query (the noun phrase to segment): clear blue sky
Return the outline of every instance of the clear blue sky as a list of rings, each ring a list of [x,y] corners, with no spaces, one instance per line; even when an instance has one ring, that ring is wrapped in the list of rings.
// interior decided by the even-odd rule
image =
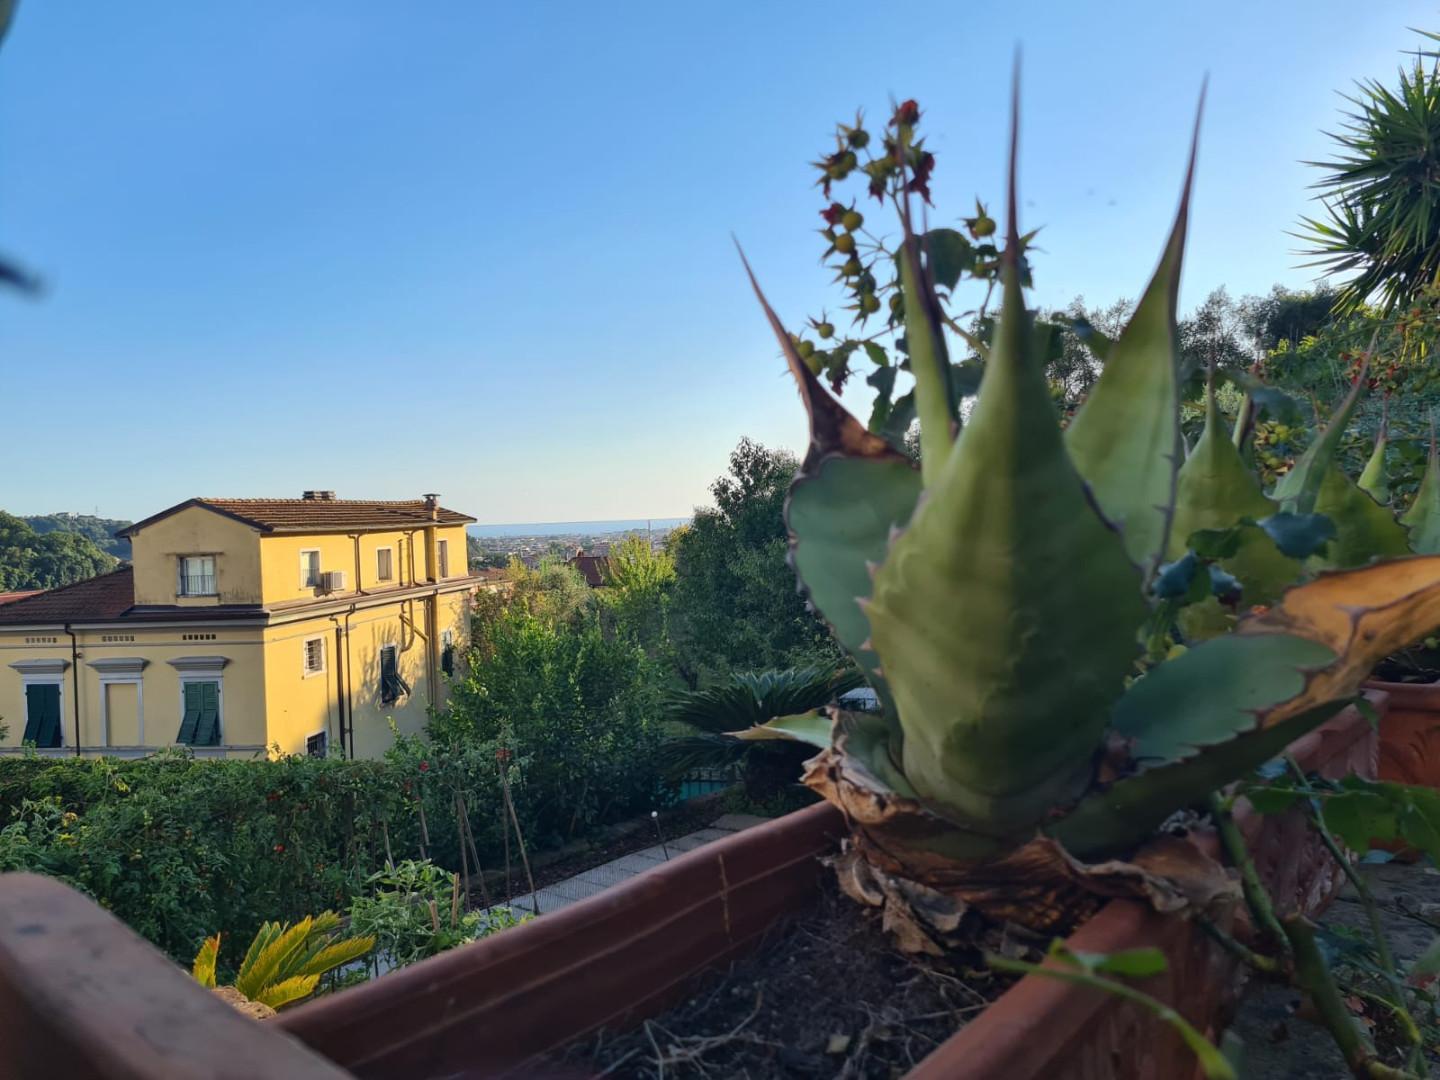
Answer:
[[[730,246],[739,235],[783,318],[792,324],[836,298],[816,262],[819,197],[806,164],[857,105],[882,120],[890,96],[918,98],[937,160],[935,223],[968,213],[973,195],[998,196],[1011,49],[1024,46],[1023,224],[1045,226],[1035,272],[1040,302],[1107,301],[1136,293],[1150,273],[1175,203],[1193,106],[1204,73],[1211,77],[1183,302],[1188,308],[1219,284],[1237,294],[1306,283],[1285,233],[1306,205],[1311,174],[1296,160],[1324,155],[1343,89],[1362,74],[1391,78],[1414,25],[1434,24],[1431,5],[1405,2],[977,3],[548,2],[273,0],[242,4],[149,2],[71,4],[24,0],[0,58],[0,249],[26,260],[51,286],[38,303],[0,294],[0,413],[7,433],[0,506],[17,513],[77,510],[137,518],[192,495],[288,495],[319,486],[353,497],[409,497],[431,489],[485,522],[686,515],[742,435],[799,449],[804,420]]]

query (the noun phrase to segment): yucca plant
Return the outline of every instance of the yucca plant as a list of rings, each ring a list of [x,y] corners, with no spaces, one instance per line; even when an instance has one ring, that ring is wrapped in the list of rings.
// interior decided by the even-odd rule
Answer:
[[[674,695],[666,714],[679,732],[661,744],[660,759],[667,778],[677,782],[694,769],[721,769],[740,765],[748,796],[762,801],[797,779],[802,761],[810,755],[805,745],[786,738],[741,740],[736,733],[758,728],[777,718],[810,712],[836,702],[842,696],[865,682],[853,665],[818,664],[795,668],[733,673],[704,688]]]
[[[206,938],[193,962],[192,975],[203,987],[232,992],[240,998],[237,1004],[251,1003],[264,1007],[257,1011],[264,1015],[309,997],[318,988],[322,975],[364,956],[375,944],[374,937],[341,935],[339,915],[328,911],[292,924],[266,921],[254,937],[230,987],[216,987],[216,971],[221,935]]]
[[[810,417],[811,444],[786,506],[792,558],[804,592],[875,687],[884,709],[878,716],[831,711],[829,729],[817,731],[813,714],[771,721],[753,735],[786,734],[819,746],[804,781],[844,811],[851,830],[839,877],[851,895],[887,909],[887,922],[909,948],[934,949],[968,905],[1042,929],[1056,925],[1104,896],[1135,893],[1171,910],[1230,896],[1229,880],[1187,845],[1155,838],[1157,827],[1176,810],[1196,805],[1353,701],[1376,660],[1440,625],[1440,558],[1412,558],[1321,576],[1279,595],[1268,612],[1159,663],[1142,665],[1141,641],[1153,634],[1157,572],[1170,544],[1181,455],[1176,302],[1194,160],[1193,144],[1179,212],[1155,274],[1124,332],[1108,346],[1102,376],[1067,429],[1061,429],[1040,364],[1045,346],[1022,295],[1015,185],[1018,120],[1011,133],[1008,212],[999,270],[1002,303],[977,401],[964,424],[949,384],[945,331],[934,286],[934,255],[912,227],[908,201],[920,164],[902,107],[889,129],[903,239],[896,263],[922,455],[918,467],[886,439],[866,429],[822,386],[755,285]],[[1319,482],[1307,478],[1292,506],[1304,514]]]

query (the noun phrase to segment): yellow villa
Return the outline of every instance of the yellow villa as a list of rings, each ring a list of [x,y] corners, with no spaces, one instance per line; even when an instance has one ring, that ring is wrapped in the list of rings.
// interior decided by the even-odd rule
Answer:
[[[390,718],[403,733],[422,729],[430,706],[442,704],[467,627],[476,580],[469,574],[465,525],[475,519],[440,506],[436,495],[405,501],[340,500],[329,491],[312,491],[297,499],[191,499],[128,527],[133,562],[107,575],[0,605],[0,753],[18,753],[28,742],[44,753],[136,756],[178,744],[218,757],[337,752],[359,758],[379,756],[391,743]]]

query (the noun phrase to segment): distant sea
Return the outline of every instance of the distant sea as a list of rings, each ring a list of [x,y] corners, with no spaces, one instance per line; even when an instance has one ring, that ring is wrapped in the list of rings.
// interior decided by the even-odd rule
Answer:
[[[469,534],[479,537],[574,535],[596,535],[646,529],[647,525],[657,530],[670,529],[689,522],[690,517],[632,519],[564,522],[468,525]]]

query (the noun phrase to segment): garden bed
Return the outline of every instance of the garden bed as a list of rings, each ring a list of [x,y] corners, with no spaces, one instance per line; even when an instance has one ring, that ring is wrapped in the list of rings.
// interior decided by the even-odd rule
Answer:
[[[909,1071],[1000,994],[1014,979],[987,971],[979,949],[938,960],[899,954],[881,927],[878,912],[862,908],[840,895],[833,883],[826,883],[816,904],[772,929],[753,953],[702,982],[686,1000],[624,1034],[604,1032],[569,1047],[536,1069],[540,1075],[573,1076],[613,1075],[638,1078],[736,1076],[888,1078]],[[997,930],[976,945],[1036,960],[1045,943],[1027,936],[1023,941]]]

